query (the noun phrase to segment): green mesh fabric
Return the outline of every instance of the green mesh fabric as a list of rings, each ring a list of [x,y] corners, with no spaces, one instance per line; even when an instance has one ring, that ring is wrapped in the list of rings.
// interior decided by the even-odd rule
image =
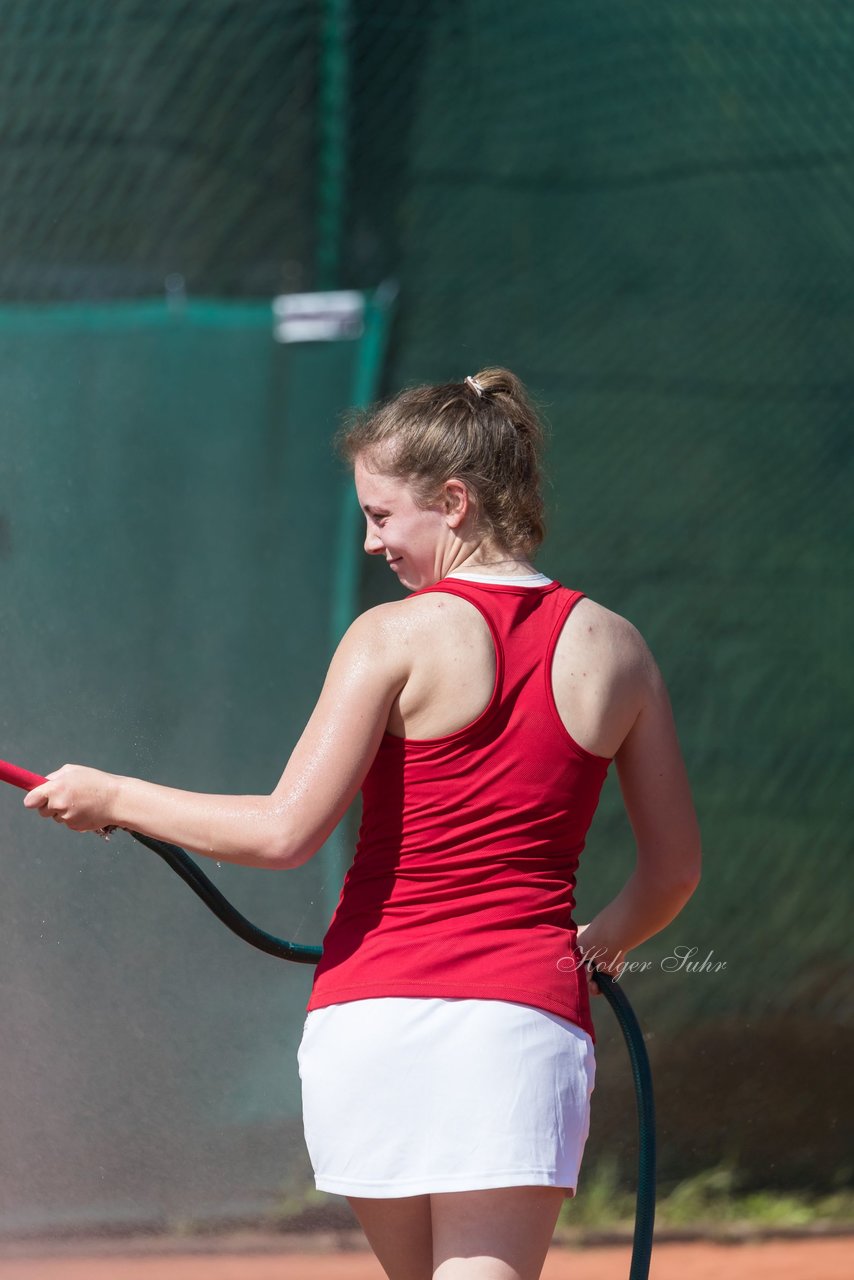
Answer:
[[[550,420],[550,528],[541,567],[636,622],[667,676],[703,827],[707,867],[701,888],[677,924],[631,956],[652,966],[624,983],[646,1027],[660,1092],[662,1173],[667,1178],[728,1160],[744,1180],[829,1186],[852,1177],[843,1083],[854,1064],[850,913],[854,685],[850,659],[852,550],[852,224],[844,212],[854,199],[854,89],[847,70],[854,48],[854,14],[843,4],[676,3],[446,5],[429,11],[408,96],[395,218],[389,223],[404,299],[390,386],[472,373],[487,364],[507,363],[526,379]],[[633,864],[632,842],[613,780],[581,863],[580,918],[585,920],[617,890]],[[631,1167],[624,1129],[630,1102],[621,1049],[603,1050],[592,1151],[619,1151],[623,1170]],[[726,971],[665,973],[661,965],[676,945],[726,963]],[[358,169],[370,174],[383,148],[363,134]]]
[[[502,362],[523,376],[549,419],[549,534],[540,567],[636,622],[667,676],[704,829],[705,881],[677,925],[634,954],[651,968],[623,981],[648,1035],[659,1094],[662,1174],[673,1179],[728,1160],[746,1182],[822,1187],[851,1180],[851,1141],[841,1118],[854,1057],[850,966],[852,687],[851,429],[854,224],[854,10],[842,1],[548,0],[527,9],[507,0],[330,0],[326,2],[69,0],[61,7],[0,0],[0,273],[2,380],[0,571],[13,577],[18,692],[50,664],[44,628],[65,637],[63,679],[75,698],[103,671],[105,724],[117,697],[110,646],[97,626],[54,622],[57,591],[70,609],[77,597],[57,568],[43,599],[32,599],[63,511],[75,513],[66,553],[81,555],[104,501],[120,531],[125,500],[160,540],[161,497],[217,504],[217,476],[194,470],[194,451],[210,447],[260,501],[232,549],[228,581],[261,609],[258,580],[240,587],[245,535],[269,560],[269,600],[287,578],[308,608],[317,577],[270,551],[270,504],[283,496],[299,529],[319,511],[315,487],[265,458],[283,405],[311,426],[311,399],[234,320],[228,339],[160,333],[122,346],[120,331],[136,332],[132,313],[116,306],[96,339],[61,347],[41,328],[45,303],[84,303],[68,320],[73,332],[88,325],[91,304],[163,295],[249,300],[320,283],[364,288],[395,275],[402,293],[385,387],[459,376]],[[142,758],[165,765],[211,734],[229,771],[251,740],[260,762],[278,760],[283,740],[264,717],[275,686],[236,618],[210,611],[203,641],[141,549],[132,563],[146,599],[168,606],[169,632],[144,631],[161,684],[131,698]],[[293,1078],[287,1103],[258,1104],[299,1029],[285,1000],[272,1044],[264,1039],[233,1123],[297,1178],[299,1138],[282,1154],[279,1118],[297,1114]],[[601,1008],[602,1047],[589,1159],[616,1153],[624,1177],[632,1166],[631,1105],[621,1047]],[[612,780],[582,863],[579,918],[589,917],[619,886],[632,864],[632,842]],[[137,1114],[115,1120],[145,1176],[100,1206],[119,1217],[130,1200],[157,1217],[158,1148]],[[7,1220],[72,1221],[95,1211],[68,1173],[69,1194],[18,1178]],[[234,1208],[223,1183],[193,1184],[188,1160],[176,1163],[169,1204],[188,1214]],[[37,448],[68,450],[75,466],[50,470],[40,509],[21,510],[20,453],[35,487],[42,462]],[[196,988],[209,1014],[197,1051],[238,988],[199,967]],[[719,973],[666,973],[660,963],[678,945],[727,964]],[[45,977],[19,1005],[49,1033],[57,988]],[[209,700],[208,658],[195,668],[196,645],[235,683],[227,714]],[[128,969],[149,955],[151,935],[119,944],[108,932],[100,943]],[[70,1161],[74,1144],[28,1133],[20,1148]],[[177,1161],[181,1111],[166,1107],[154,1128]],[[365,603],[393,594],[379,566],[366,567]],[[29,719],[24,764],[41,767],[42,725]],[[168,1037],[149,1063],[183,1062],[179,1038]],[[95,720],[68,754],[106,741]],[[165,975],[150,993],[151,1010],[174,999]],[[120,627],[141,626],[122,583]],[[300,915],[327,887],[313,881],[296,915]],[[246,1195],[249,1208],[268,1203],[269,1184]],[[208,1135],[193,1153],[229,1151]],[[52,736],[81,719],[62,710]],[[101,599],[82,578],[87,609]],[[67,936],[54,913],[52,943]],[[87,1036],[107,1035],[94,1014]],[[138,441],[159,442],[147,461]],[[16,909],[26,920],[29,883]],[[46,850],[37,873],[50,884]]]
[[[0,50],[0,123],[3,172],[0,181],[0,296],[8,299],[115,298],[161,293],[165,276],[180,272],[193,292],[267,294],[302,284],[300,262],[311,254],[315,194],[311,184],[317,40],[315,6],[292,0],[209,0],[202,7],[190,0],[85,0],[49,7],[4,0],[0,7],[4,36]]]
[[[328,446],[338,414],[352,400],[360,343],[274,343],[270,305],[192,303],[174,315],[157,302],[77,308],[0,308],[0,459],[0,628],[3,638],[2,754],[44,773],[72,760],[200,792],[270,792],[315,703],[333,646],[332,582],[347,477]],[[107,844],[34,819],[6,786],[0,796],[0,842],[8,875],[0,936],[1,1091],[7,1106],[0,1188],[0,1235],[196,1221],[263,1211],[304,1161],[295,1057],[312,971],[262,956],[230,935],[164,866],[119,833]],[[337,897],[334,850],[324,849],[304,868],[288,874],[202,862],[217,887],[267,930],[308,944],[319,941]]]

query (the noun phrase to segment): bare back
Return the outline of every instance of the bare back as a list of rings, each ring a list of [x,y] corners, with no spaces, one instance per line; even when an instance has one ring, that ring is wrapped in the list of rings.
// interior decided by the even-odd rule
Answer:
[[[495,652],[488,626],[476,607],[458,596],[433,592],[422,597],[400,603],[395,621],[398,642],[407,649],[408,678],[391,707],[387,728],[395,736],[419,739],[439,737],[467,726],[486,708],[493,691],[495,675]],[[585,598],[571,611],[558,640],[552,670],[553,691],[560,716],[571,736],[592,754],[614,757],[642,706],[644,668],[650,658],[640,635],[626,620]]]

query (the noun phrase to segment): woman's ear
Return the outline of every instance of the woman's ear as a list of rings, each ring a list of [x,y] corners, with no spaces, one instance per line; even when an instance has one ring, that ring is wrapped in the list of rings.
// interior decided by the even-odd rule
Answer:
[[[453,478],[445,482],[443,496],[445,512],[450,528],[458,528],[472,509],[472,503],[471,496],[465,484],[460,480]]]

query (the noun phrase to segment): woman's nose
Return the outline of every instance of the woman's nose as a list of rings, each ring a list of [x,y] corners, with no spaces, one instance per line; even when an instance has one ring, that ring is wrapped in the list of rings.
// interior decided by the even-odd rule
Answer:
[[[376,532],[368,528],[364,543],[364,549],[367,554],[381,554],[384,550],[384,545],[381,539]]]

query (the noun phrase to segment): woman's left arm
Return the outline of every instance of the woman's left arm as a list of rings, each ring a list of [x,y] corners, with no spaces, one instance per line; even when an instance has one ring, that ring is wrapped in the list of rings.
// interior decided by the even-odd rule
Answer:
[[[202,855],[253,867],[288,868],[303,864],[321,847],[357,794],[379,746],[393,701],[408,678],[406,646],[398,642],[399,629],[392,624],[402,601],[368,610],[349,627],[332,660],[319,700],[272,795],[211,795],[184,791],[77,765],[65,765],[25,797],[25,805],[80,832],[118,826],[178,844]]]

